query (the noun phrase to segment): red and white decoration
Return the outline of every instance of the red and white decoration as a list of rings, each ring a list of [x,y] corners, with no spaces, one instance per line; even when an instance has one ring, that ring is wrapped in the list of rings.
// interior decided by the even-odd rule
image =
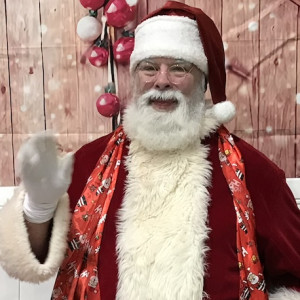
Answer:
[[[123,36],[115,42],[115,36],[116,32],[111,29],[121,29],[134,23],[137,1],[139,0],[80,0],[81,5],[89,10],[89,15],[79,20],[77,27],[77,33],[81,40],[85,42],[93,43],[84,53],[80,62],[85,63],[86,59],[95,67],[101,67],[108,64],[108,86],[105,87],[105,93],[98,98],[96,103],[97,111],[102,115],[106,117],[114,117],[113,123],[113,127],[115,126],[117,117],[120,109],[120,103],[119,99],[116,95],[117,79],[117,72],[115,63],[128,64],[134,47],[134,38],[130,33],[126,32],[127,36]],[[103,7],[101,22],[97,18],[98,14],[98,10]],[[108,87],[113,85],[114,89],[112,90]]]
[[[110,93],[107,93],[103,94],[97,99],[96,104],[97,109],[100,114],[106,117],[112,117],[118,115],[120,108],[120,103],[119,98],[114,94]]]
[[[115,27],[119,28],[124,27],[128,23],[134,19],[136,8],[137,0],[110,0],[106,6],[105,9],[105,16],[106,14],[108,24]]]
[[[105,1],[106,0],[80,0],[81,5],[86,8],[90,10],[97,10],[99,9],[104,5]]]
[[[128,64],[129,63],[130,57],[134,47],[134,38],[132,37],[121,37],[121,38],[117,40],[114,44],[113,48],[115,61],[118,63],[124,64]]]
[[[100,47],[96,45],[93,45],[91,53],[88,59],[93,66],[100,67],[107,64],[109,55],[108,50],[103,47]]]

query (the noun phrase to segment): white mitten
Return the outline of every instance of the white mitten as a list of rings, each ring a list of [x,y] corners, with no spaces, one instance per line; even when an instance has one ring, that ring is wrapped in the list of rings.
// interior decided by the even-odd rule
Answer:
[[[55,139],[52,135],[46,133],[42,133],[34,136],[22,145],[17,156],[17,165],[20,176],[26,191],[26,194],[23,206],[24,213],[27,220],[33,223],[42,223],[50,220],[53,216],[59,199],[67,190],[71,182],[71,177],[73,169],[73,154],[69,153],[62,157],[58,156]]]

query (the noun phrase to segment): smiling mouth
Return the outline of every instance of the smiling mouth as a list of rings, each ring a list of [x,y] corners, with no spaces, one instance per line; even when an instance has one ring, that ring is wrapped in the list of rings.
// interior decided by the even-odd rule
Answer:
[[[167,99],[155,98],[151,98],[149,101],[149,105],[151,105],[155,110],[162,111],[173,111],[178,105],[178,100],[174,99]]]

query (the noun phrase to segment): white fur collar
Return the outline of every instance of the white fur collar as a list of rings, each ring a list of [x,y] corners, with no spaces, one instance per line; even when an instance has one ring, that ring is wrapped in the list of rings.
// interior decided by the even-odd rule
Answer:
[[[191,147],[182,151],[163,152],[157,153],[147,151],[135,141],[132,141],[127,162],[127,167],[129,172],[124,200],[119,215],[117,245],[119,272],[118,290],[116,299],[121,300],[151,299],[160,300],[202,299],[205,268],[205,254],[208,249],[205,242],[208,237],[209,230],[207,226],[207,209],[209,201],[209,194],[207,190],[210,181],[211,169],[210,164],[207,159],[208,149],[198,141]]]

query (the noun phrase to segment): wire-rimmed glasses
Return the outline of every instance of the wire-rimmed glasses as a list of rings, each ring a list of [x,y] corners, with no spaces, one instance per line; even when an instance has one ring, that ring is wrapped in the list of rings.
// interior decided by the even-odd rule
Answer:
[[[151,83],[155,81],[160,73],[166,73],[168,80],[172,83],[176,85],[176,84],[180,84],[192,70],[194,66],[193,64],[184,61],[180,62],[177,62],[168,66],[167,71],[161,71],[160,68],[160,64],[147,60],[142,60],[138,65],[136,69],[142,77],[145,82],[147,83]]]

